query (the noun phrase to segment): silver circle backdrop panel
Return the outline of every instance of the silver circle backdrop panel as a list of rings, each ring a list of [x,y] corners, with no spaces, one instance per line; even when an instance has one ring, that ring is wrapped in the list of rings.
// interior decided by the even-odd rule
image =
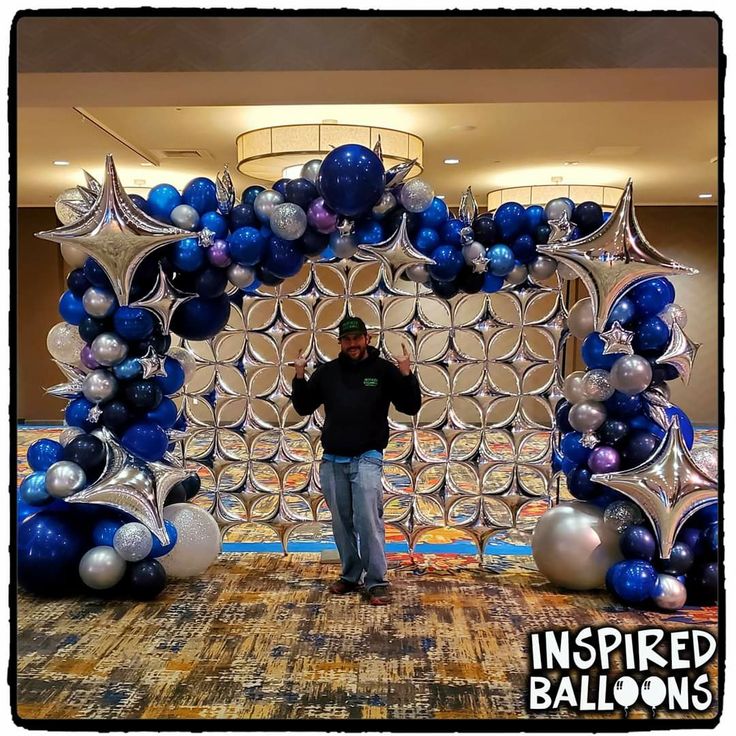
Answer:
[[[256,293],[244,296],[242,308],[232,305],[230,318],[224,330],[212,340],[181,342],[196,362],[196,371],[175,399],[190,424],[178,450],[202,478],[202,489],[195,502],[210,510],[220,526],[224,539],[237,537],[247,524],[267,525],[285,548],[291,534],[319,525],[323,535],[328,533],[330,516],[320,489],[318,467],[323,453],[319,439],[323,418],[322,408],[309,418],[297,415],[289,399],[294,360],[301,349],[313,366],[336,358],[339,348],[336,338],[338,323],[348,312],[365,320],[373,343],[388,360],[407,346],[423,393],[423,405],[415,418],[390,410],[391,437],[383,459],[384,520],[404,537],[411,548],[429,531],[449,528],[461,531],[482,550],[487,540],[495,536],[527,545],[536,520],[549,507],[554,416],[551,398],[560,395],[560,359],[566,314],[557,279],[514,291],[458,295],[448,301],[432,294],[425,286],[401,280],[391,288],[383,266],[375,261],[355,260],[334,263],[311,263],[278,287],[259,287]]]

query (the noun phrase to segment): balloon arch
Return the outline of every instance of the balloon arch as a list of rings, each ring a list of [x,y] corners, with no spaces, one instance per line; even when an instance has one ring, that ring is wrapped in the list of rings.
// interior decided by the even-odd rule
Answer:
[[[153,598],[168,578],[200,575],[217,556],[223,535],[245,522],[265,523],[276,531],[285,549],[293,529],[329,518],[316,485],[321,416],[298,418],[288,404],[288,356],[298,345],[317,360],[331,359],[328,338],[349,308],[378,330],[382,349],[409,340],[426,398],[418,420],[391,416],[393,435],[385,460],[386,519],[413,545],[428,530],[453,526],[476,540],[480,554],[487,539],[511,531],[530,536],[535,562],[552,583],[575,591],[606,585],[621,601],[678,610],[686,601],[713,602],[718,585],[717,455],[711,450],[691,452],[694,431],[686,415],[669,401],[668,381],[688,378],[697,347],[683,332],[687,320],[667,276],[696,272],[663,256],[648,243],[635,218],[631,181],[611,214],[597,204],[561,198],[527,207],[511,201],[482,216],[469,188],[455,217],[426,181],[406,178],[411,162],[384,171],[380,150],[349,144],[304,165],[299,178],[246,188],[238,202],[227,168],[215,181],[197,177],[180,192],[168,183],[153,187],[147,198],[125,194],[109,155],[102,185],[85,172],[87,184],[61,194],[55,207],[63,226],[36,235],[59,244],[71,271],[58,307],[63,320],[48,333],[49,352],[67,379],[47,392],[69,400],[60,439],[40,439],[28,448],[29,473],[17,491],[19,584],[40,595],[117,588],[134,598]],[[568,334],[580,339],[586,369],[563,377],[559,365]],[[589,295],[567,310],[561,293],[566,281],[579,278]],[[548,506],[560,479],[575,501]]]

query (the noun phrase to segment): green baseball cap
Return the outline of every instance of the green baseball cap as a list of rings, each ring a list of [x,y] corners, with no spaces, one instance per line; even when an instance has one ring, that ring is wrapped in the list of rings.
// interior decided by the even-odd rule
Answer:
[[[354,333],[363,334],[367,334],[367,329],[365,323],[358,317],[347,316],[340,322],[339,329],[339,337],[341,338],[346,335]]]

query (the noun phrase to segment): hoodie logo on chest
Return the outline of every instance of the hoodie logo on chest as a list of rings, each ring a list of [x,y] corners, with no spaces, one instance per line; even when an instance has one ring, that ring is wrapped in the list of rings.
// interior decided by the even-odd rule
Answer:
[[[365,377],[363,380],[363,385],[367,387],[377,387],[378,385],[378,378],[372,377]]]

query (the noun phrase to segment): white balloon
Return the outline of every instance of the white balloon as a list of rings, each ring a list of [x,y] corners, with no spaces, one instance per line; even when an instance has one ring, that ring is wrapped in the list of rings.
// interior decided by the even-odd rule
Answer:
[[[85,343],[79,335],[77,327],[65,322],[60,322],[50,329],[47,338],[47,347],[50,354],[53,358],[61,362],[74,365],[79,363],[80,359],[80,353]]]
[[[662,679],[657,676],[650,676],[642,682],[641,693],[641,698],[645,704],[654,709],[661,705],[664,701],[668,692],[667,687]]]
[[[61,253],[65,262],[74,269],[83,267],[87,258],[87,253],[82,250],[77,246],[73,244],[68,244],[66,243],[61,245]]]
[[[595,328],[591,297],[587,297],[576,302],[570,310],[568,317],[568,327],[571,334],[580,339],[586,338]]]
[[[158,559],[169,577],[190,577],[202,574],[217,558],[221,550],[220,531],[216,521],[207,511],[191,503],[179,503],[164,507],[164,518],[175,526],[177,533],[177,541],[172,550]]]

